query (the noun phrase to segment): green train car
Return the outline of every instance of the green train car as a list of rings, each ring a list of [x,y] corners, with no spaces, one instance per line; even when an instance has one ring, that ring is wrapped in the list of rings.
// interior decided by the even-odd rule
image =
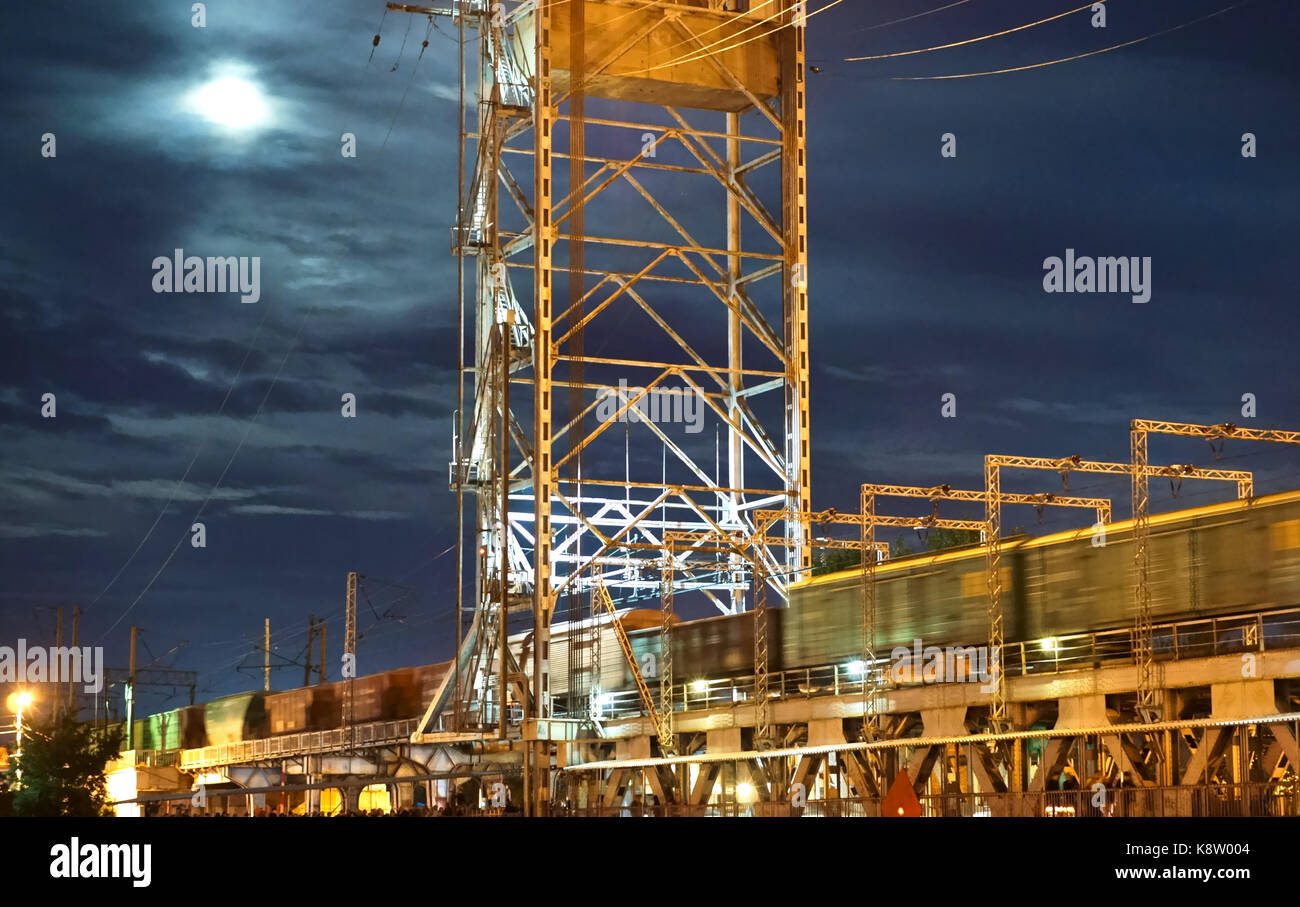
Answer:
[[[266,694],[260,691],[225,696],[209,702],[204,705],[207,745],[217,745],[261,738],[268,736],[269,722],[265,699]]]
[[[1236,501],[1151,516],[1149,537],[1151,608],[1156,622],[1287,607],[1300,603],[1300,492],[1288,492],[1247,501]],[[1104,546],[1092,529],[1062,532],[1035,539],[1004,539],[1000,566],[1006,641],[1028,641],[1129,626],[1134,618],[1132,520],[1106,525]],[[982,645],[988,636],[985,550],[982,545],[884,563],[875,570],[877,651],[911,645]],[[785,667],[826,665],[861,658],[862,574],[856,568],[794,584],[782,632],[782,654]]]
[[[202,746],[205,739],[205,706],[198,705],[184,707],[138,719],[134,722],[135,734],[135,747],[139,750],[166,750]]]
[[[672,626],[670,632],[675,682],[680,683],[750,675],[754,672],[754,612],[747,611],[734,614],[680,622]],[[662,658],[662,637],[660,629],[652,628],[629,632],[629,641],[646,681],[657,681]],[[780,647],[774,643],[781,638],[783,608],[768,609],[769,670],[776,671],[782,668]],[[606,689],[631,689],[635,684],[625,658],[619,653],[619,671]]]

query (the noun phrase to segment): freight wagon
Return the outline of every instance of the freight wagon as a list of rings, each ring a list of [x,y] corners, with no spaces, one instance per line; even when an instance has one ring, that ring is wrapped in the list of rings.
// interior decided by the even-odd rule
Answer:
[[[1149,537],[1151,608],[1157,622],[1289,607],[1300,603],[1300,492],[1289,492],[1245,502],[1237,501],[1151,516]],[[1004,539],[1000,565],[1006,641],[1044,640],[1070,634],[1131,626],[1134,619],[1132,520],[1106,525],[1104,545],[1092,529],[1062,532],[1035,539]],[[988,638],[986,566],[984,546],[976,546],[884,563],[875,570],[877,651],[914,645],[982,645]],[[862,571],[850,570],[794,584],[780,644],[786,668],[827,665],[861,658]]]

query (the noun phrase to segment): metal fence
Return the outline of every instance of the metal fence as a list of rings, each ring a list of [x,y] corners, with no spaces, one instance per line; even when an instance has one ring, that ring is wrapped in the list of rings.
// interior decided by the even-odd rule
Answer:
[[[381,722],[315,732],[307,732],[217,745],[182,751],[177,764],[180,769],[185,770],[258,761],[265,759],[305,754],[344,751],[352,747],[380,745],[408,740],[418,724],[418,718],[399,721]]]
[[[922,817],[1041,817],[1045,818],[1230,817],[1300,817],[1300,788],[1264,782],[1196,787],[1123,788],[1094,793],[1088,789],[1014,793],[991,795],[966,793],[919,796]],[[877,798],[835,798],[807,801],[802,807],[784,802],[743,803],[732,801],[702,805],[648,805],[604,806],[556,811],[558,815],[590,817],[806,817],[835,818],[882,817],[882,801]]]
[[[1153,644],[1156,659],[1167,661],[1300,647],[1300,607],[1242,615],[1230,615],[1154,625]],[[1008,677],[1093,670],[1099,667],[1134,663],[1133,627],[1067,635],[1042,640],[1010,642],[1003,647],[1002,668]],[[861,662],[852,662],[770,672],[768,683],[769,695],[778,698],[848,695],[862,692],[865,670]],[[673,685],[672,696],[675,711],[688,712],[748,701],[753,695],[753,675],[747,674],[740,677],[689,681]],[[602,710],[603,720],[634,717],[643,713],[636,689],[605,692]],[[881,660],[874,666],[883,691],[899,686],[890,682],[888,660]]]

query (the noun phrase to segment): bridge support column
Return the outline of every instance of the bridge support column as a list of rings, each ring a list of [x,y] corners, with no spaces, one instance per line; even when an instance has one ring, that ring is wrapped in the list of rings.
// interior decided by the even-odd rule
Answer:
[[[960,736],[969,733],[966,723],[967,706],[956,706],[920,710],[924,735],[928,737],[945,736]],[[945,768],[944,781],[946,786],[946,765],[947,759],[945,746],[932,745],[916,748],[908,762],[906,772],[918,796],[925,794],[935,764],[943,755]]]
[[[340,786],[344,801],[344,811],[350,813],[355,813],[359,811],[359,799],[361,790],[361,786],[356,784],[346,784]]]
[[[321,790],[309,787],[304,793],[304,815],[309,815],[320,810]],[[304,759],[304,771],[302,775],[303,782],[308,785],[317,783],[323,780],[323,775],[312,773],[313,759],[310,755]]]
[[[740,752],[742,748],[741,729],[737,728],[725,728],[706,731],[706,752],[711,754]]]
[[[1270,679],[1249,679],[1233,682],[1211,684],[1212,717],[1218,719],[1248,718],[1263,715],[1275,714],[1279,711],[1276,700],[1274,681]]]

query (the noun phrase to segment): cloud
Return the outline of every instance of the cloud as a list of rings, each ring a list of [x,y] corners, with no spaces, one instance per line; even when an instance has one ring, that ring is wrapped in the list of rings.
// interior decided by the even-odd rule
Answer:
[[[237,505],[229,509],[231,514],[259,516],[327,516],[354,519],[378,521],[411,519],[412,514],[404,512],[390,511],[338,511],[325,509],[263,504],[251,504],[249,505]]]
[[[85,528],[70,528],[45,525],[26,525],[0,524],[0,538],[25,539],[60,536],[65,537],[100,537],[108,534],[104,531]]]
[[[459,85],[446,85],[438,83],[434,83],[429,86],[429,92],[436,97],[453,102],[457,102],[460,100]]]

